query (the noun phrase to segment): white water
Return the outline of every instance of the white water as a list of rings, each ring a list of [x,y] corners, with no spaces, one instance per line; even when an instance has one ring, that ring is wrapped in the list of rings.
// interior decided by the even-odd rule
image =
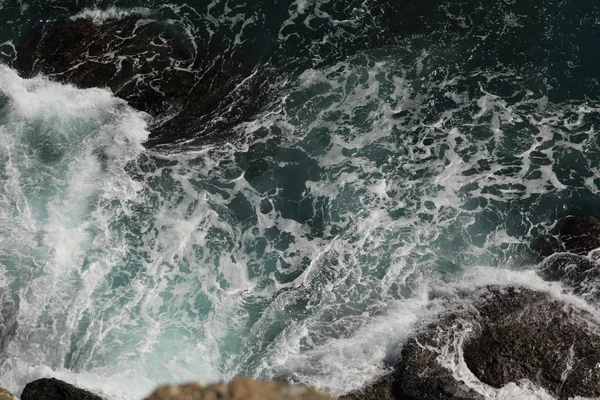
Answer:
[[[0,281],[18,305],[18,329],[0,369],[1,385],[19,392],[28,381],[51,375],[116,399],[140,399],[160,382],[211,381],[244,374],[270,378],[285,374],[337,394],[355,389],[387,372],[383,359],[392,362],[417,323],[433,318],[449,304],[427,300],[430,291],[448,291],[494,283],[519,284],[547,291],[590,309],[583,301],[563,294],[560,287],[542,282],[532,271],[524,248],[533,231],[552,222],[543,213],[573,186],[563,168],[571,151],[591,157],[597,153],[594,121],[600,109],[592,105],[552,105],[528,92],[514,105],[482,89],[475,98],[461,92],[458,80],[420,89],[392,60],[357,59],[319,70],[306,70],[262,116],[242,127],[244,140],[166,155],[144,150],[146,118],[102,89],[81,90],[39,78],[24,81],[8,68],[0,67],[0,179]],[[490,398],[549,398],[545,393],[524,383],[496,390],[475,381],[476,390]],[[454,106],[430,120],[425,119],[429,97],[451,98]],[[574,175],[586,176],[597,168],[589,162]],[[587,179],[577,187],[597,191],[595,180]],[[418,71],[427,60],[425,55],[414,62]]]

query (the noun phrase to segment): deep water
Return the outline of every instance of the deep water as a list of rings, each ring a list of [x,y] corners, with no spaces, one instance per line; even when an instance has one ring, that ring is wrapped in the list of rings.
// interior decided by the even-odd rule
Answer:
[[[119,399],[140,399],[158,383],[194,380],[209,382],[244,374],[262,378],[287,377],[339,394],[354,390],[384,374],[415,325],[443,307],[427,299],[429,291],[494,282],[514,282],[547,288],[533,272],[538,261],[529,244],[561,218],[575,213],[600,217],[600,9],[594,0],[502,0],[390,1],[314,0],[245,2],[238,0],[208,2],[0,0],[0,288],[4,315],[14,315],[19,326],[1,350],[0,385],[19,392],[27,382],[42,376],[55,376]],[[159,148],[146,147],[149,118],[102,88],[83,90],[42,77],[22,80],[15,71],[18,42],[48,22],[70,18],[120,18],[158,20],[174,32],[190,53],[209,44],[220,50],[219,57],[235,57],[253,68],[269,67],[268,99],[256,116],[237,126],[225,140]]]

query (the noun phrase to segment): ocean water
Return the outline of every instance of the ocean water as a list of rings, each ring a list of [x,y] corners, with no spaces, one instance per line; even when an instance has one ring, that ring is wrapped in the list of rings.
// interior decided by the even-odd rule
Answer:
[[[160,383],[196,380],[206,383],[242,375],[266,378],[287,377],[339,395],[359,388],[386,374],[414,327],[450,307],[456,289],[494,283],[519,284],[547,291],[598,314],[597,306],[562,292],[560,285],[545,283],[534,274],[538,259],[528,245],[562,217],[573,214],[600,216],[600,10],[594,1],[530,0],[389,1],[313,0],[246,2],[235,0],[211,2],[0,0],[0,296],[5,327],[17,327],[1,346],[0,385],[18,392],[34,378],[53,376],[116,399],[140,399]],[[269,98],[254,117],[238,125],[226,140],[154,148],[147,146],[150,118],[103,88],[81,89],[41,76],[23,80],[15,71],[18,42],[40,26],[58,19],[93,18],[96,22],[133,16],[170,25],[191,52],[207,41],[259,68],[267,64],[275,73],[270,81]],[[497,390],[467,377],[473,387],[488,398],[552,398],[543,390],[519,381]],[[470,373],[454,357],[447,362],[461,378]]]

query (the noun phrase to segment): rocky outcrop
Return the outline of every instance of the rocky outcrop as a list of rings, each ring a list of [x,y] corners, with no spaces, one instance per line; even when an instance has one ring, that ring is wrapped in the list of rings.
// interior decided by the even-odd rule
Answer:
[[[574,293],[592,302],[600,302],[600,267],[598,263],[599,253],[594,251],[600,248],[600,221],[593,217],[585,216],[570,216],[559,222],[550,234],[542,237],[534,243],[534,247],[544,259],[540,264],[538,272],[541,277],[549,281],[559,281],[566,287],[571,288]]]
[[[19,400],[17,396],[13,395],[10,391],[6,390],[7,389],[0,388],[0,400]]]
[[[48,24],[40,31],[34,33],[19,44],[17,63],[20,74],[27,78],[41,73],[61,82],[73,84],[81,88],[108,87],[118,96],[124,99],[132,106],[153,116],[150,143],[156,145],[206,137],[221,138],[234,126],[255,113],[266,93],[259,68],[250,66],[230,55],[224,56],[224,50],[214,45],[202,48],[197,44],[184,47],[174,30],[165,23],[129,18],[99,23],[91,20],[59,21]]]
[[[600,324],[587,312],[553,298],[547,294],[521,288],[490,287],[486,292],[476,306],[476,313],[469,317],[473,331],[466,340],[463,349],[467,366],[479,380],[493,387],[499,388],[511,382],[517,382],[526,379],[560,399],[565,399],[576,396],[591,397],[600,396],[600,370],[597,366],[600,362]]]
[[[472,293],[462,293],[460,299],[461,307],[441,317],[437,322],[426,326],[404,344],[395,372],[362,392],[349,395],[350,399],[399,399],[422,400],[445,399],[482,399],[494,388],[499,389],[512,382],[527,380],[560,399],[578,396],[589,397],[600,396],[600,331],[600,324],[591,314],[544,293],[517,287],[489,286]]]
[[[377,400],[393,400],[399,398],[399,393],[397,393],[397,373],[391,373],[376,381],[376,382],[361,389],[355,392],[348,394],[339,400],[366,400],[370,399]]]
[[[302,385],[292,385],[280,382],[267,382],[257,381],[246,378],[236,378],[228,384],[223,383],[215,384],[204,387],[198,384],[194,383],[177,386],[164,386],[159,388],[145,400],[214,400],[218,399],[223,400],[333,400],[332,398],[313,389]]]
[[[21,395],[21,400],[103,400],[101,397],[62,381],[53,378],[47,379],[45,378],[37,380],[26,385]]]
[[[589,216],[569,216],[559,221],[551,232],[547,235],[543,235],[533,243],[533,248],[543,257],[547,257],[557,253],[565,252],[585,256],[594,250],[600,248],[600,221],[593,217]]]

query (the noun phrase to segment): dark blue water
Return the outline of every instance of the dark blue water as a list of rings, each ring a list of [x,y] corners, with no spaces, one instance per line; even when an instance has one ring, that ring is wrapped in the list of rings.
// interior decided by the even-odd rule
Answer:
[[[528,244],[558,219],[571,214],[600,215],[599,79],[600,11],[594,1],[304,1],[249,3],[230,1],[164,3],[148,1],[0,1],[0,220],[0,280],[5,307],[14,313],[19,328],[2,353],[0,384],[16,391],[38,376],[56,376],[117,398],[140,398],[159,382],[195,380],[207,382],[243,374],[265,378],[287,376],[338,394],[353,390],[384,374],[413,325],[440,308],[428,300],[429,290],[494,282],[517,282],[543,286],[532,271],[538,261]],[[225,141],[175,145],[166,151],[146,146],[149,119],[103,89],[79,89],[41,77],[24,80],[16,75],[18,42],[45,25],[72,18],[95,18],[98,22],[119,17],[158,21],[192,56],[201,57],[197,49],[214,48],[214,58],[241,60],[248,68],[267,72],[266,98],[255,115],[236,125]]]

